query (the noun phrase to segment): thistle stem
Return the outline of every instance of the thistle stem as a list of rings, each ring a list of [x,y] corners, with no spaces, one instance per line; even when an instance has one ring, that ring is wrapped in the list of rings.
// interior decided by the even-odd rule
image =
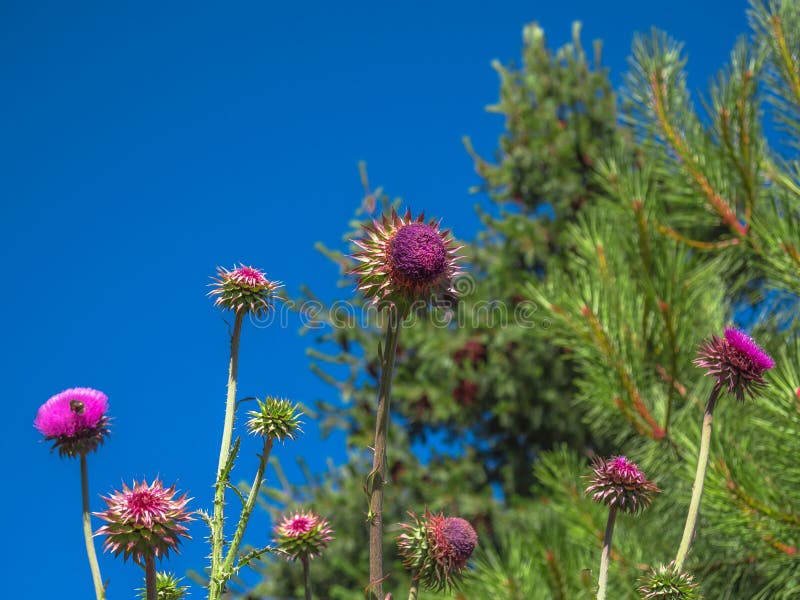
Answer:
[[[98,600],[105,600],[105,590],[103,585],[93,540],[91,522],[88,479],[88,471],[86,457],[86,453],[80,453],[80,460],[81,479],[82,499],[82,520],[86,549],[94,586],[96,598]]]
[[[273,439],[269,438],[264,441],[264,446],[261,454],[258,468],[247,498],[243,507],[237,527],[223,564],[222,571],[226,579],[228,574],[232,572],[234,561],[237,555],[250,517],[255,506],[259,491],[263,482],[265,469],[273,444]]]
[[[146,600],[157,600],[158,594],[156,579],[156,572],[154,556],[149,553],[145,555],[145,562],[144,566],[145,574],[146,596]]]
[[[383,349],[375,435],[373,469],[367,478],[366,487],[369,497],[369,550],[370,572],[370,597],[383,600],[383,595],[382,526],[383,492],[386,467],[386,453],[387,437],[390,414],[390,401],[393,371],[399,331],[400,317],[395,306],[389,309],[385,341]]]
[[[611,550],[612,538],[616,515],[616,507],[612,506],[610,509],[606,526],[602,551],[598,584],[597,600],[606,600],[606,593]]]
[[[409,590],[408,600],[417,600],[418,596],[419,588],[419,582],[416,575],[412,580]]]
[[[210,581],[209,586],[209,600],[220,600],[226,579],[222,572],[222,557],[224,541],[224,515],[225,493],[227,482],[226,468],[230,453],[235,411],[236,390],[237,386],[239,345],[243,318],[247,311],[239,310],[236,314],[230,345],[230,356],[225,415],[217,478],[215,484],[214,513],[211,530],[211,544],[212,548]]]
[[[695,478],[692,489],[692,495],[681,542],[675,560],[676,571],[681,572],[695,535],[696,526],[709,457],[713,417],[713,412],[721,389],[720,385],[715,385],[708,399],[703,418],[699,453]]]
[[[309,559],[307,555],[301,556],[301,561],[303,566],[304,580],[305,600],[312,600],[312,590],[311,585],[310,572]]]

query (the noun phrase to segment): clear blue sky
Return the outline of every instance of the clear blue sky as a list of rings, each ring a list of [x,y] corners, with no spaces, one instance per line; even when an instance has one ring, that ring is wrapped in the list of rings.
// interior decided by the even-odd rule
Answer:
[[[523,24],[538,19],[554,46],[569,40],[571,20],[583,20],[586,46],[597,37],[605,40],[605,62],[619,83],[633,34],[656,24],[687,44],[692,90],[702,87],[726,58],[737,35],[746,31],[745,1],[680,0],[672,3],[500,1],[352,2],[48,2],[4,0],[0,2],[0,243],[9,270],[2,300],[4,392],[12,414],[2,424],[6,479],[1,500],[5,523],[3,597],[85,599],[93,594],[81,536],[78,464],[52,456],[31,425],[38,405],[67,387],[92,386],[109,394],[114,429],[107,445],[89,459],[94,511],[103,508],[99,496],[133,479],[158,475],[192,494],[194,508],[209,508],[223,415],[228,342],[226,324],[205,293],[215,266],[244,262],[264,269],[294,294],[306,282],[324,298],[340,297],[337,269],[313,250],[315,240],[336,246],[361,195],[356,162],[366,159],[373,183],[404,197],[413,210],[441,216],[460,238],[472,239],[478,225],[468,187],[479,183],[459,138],[470,134],[479,152],[490,156],[504,123],[483,108],[497,99],[497,77],[489,65],[494,57],[506,62],[519,56]],[[309,373],[304,350],[310,339],[297,337],[297,321],[284,328],[244,329],[240,370],[241,395],[280,395],[309,403],[336,395]],[[315,471],[344,454],[340,437],[322,442],[312,424],[299,442],[275,450],[295,478],[294,457],[303,455]],[[111,578],[109,600],[126,600],[140,581],[139,568],[106,555],[100,557],[104,577]],[[163,566],[181,573],[205,565],[205,527],[197,521],[182,554]],[[256,516],[248,539],[256,544],[268,539],[267,518]],[[253,461],[247,460],[235,478],[251,478]]]

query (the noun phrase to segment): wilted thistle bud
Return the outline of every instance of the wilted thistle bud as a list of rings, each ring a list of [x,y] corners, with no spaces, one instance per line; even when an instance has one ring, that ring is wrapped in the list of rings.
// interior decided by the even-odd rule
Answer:
[[[754,396],[758,389],[765,385],[763,372],[775,366],[774,360],[747,335],[741,331],[730,327],[725,329],[723,339],[713,335],[702,345],[694,362],[696,366],[707,369],[707,374],[716,378],[718,386],[733,394],[739,401],[743,401],[745,394]]]
[[[359,277],[358,289],[376,304],[394,303],[407,306],[416,301],[427,302],[434,298],[455,293],[452,287],[453,279],[460,273],[455,262],[461,258],[457,253],[459,249],[449,230],[441,231],[436,220],[424,221],[424,213],[414,220],[408,210],[402,219],[393,210],[391,216],[364,226],[365,237],[353,241],[361,250],[352,256],[361,263],[349,273]]]
[[[180,585],[184,578],[177,578],[174,574],[165,572],[158,572],[156,575],[157,600],[181,600],[187,596],[189,587]],[[147,593],[146,588],[139,588],[139,598],[142,600],[147,600]]]
[[[215,288],[208,295],[216,296],[215,305],[236,312],[243,311],[258,317],[264,316],[272,310],[274,303],[274,292],[282,284],[267,280],[263,272],[253,267],[241,265],[230,271],[218,266],[218,276],[211,285]]]
[[[461,517],[444,517],[441,513],[435,516],[427,510],[421,519],[413,513],[409,514],[414,523],[401,525],[404,531],[397,539],[399,552],[403,559],[404,565],[414,577],[428,589],[440,591],[456,586],[477,544],[477,535],[473,527]]]
[[[635,513],[649,506],[652,501],[651,495],[660,491],[651,481],[647,480],[644,474],[635,463],[631,462],[624,456],[616,456],[609,459],[605,459],[598,457],[593,461],[593,475],[589,477],[590,484],[585,492],[592,495],[592,500],[620,510],[624,512]]]
[[[286,515],[280,523],[273,528],[276,535],[274,540],[279,549],[285,553],[288,559],[293,560],[300,559],[311,559],[320,554],[333,538],[333,531],[329,526],[327,520],[310,511]]]
[[[156,479],[152,484],[148,485],[146,480],[140,483],[134,481],[132,489],[123,484],[123,489],[103,498],[108,507],[105,511],[92,514],[107,522],[94,535],[105,535],[104,551],[112,551],[116,557],[122,552],[125,561],[131,556],[137,562],[142,562],[145,556],[150,555],[159,558],[168,555],[170,550],[177,551],[181,536],[189,539],[188,530],[182,523],[193,520],[186,508],[189,500],[186,494],[176,499],[176,487],[164,488],[160,480]]]
[[[53,449],[58,449],[60,456],[74,457],[94,451],[103,443],[109,432],[109,420],[106,414],[108,407],[108,398],[104,393],[90,388],[71,388],[52,397],[38,409],[34,424],[37,430],[44,435],[45,440],[54,442]]]
[[[298,406],[287,400],[267,397],[264,402],[257,400],[258,410],[248,412],[249,419],[247,423],[248,430],[255,435],[281,441],[287,438],[293,439],[296,432],[301,431],[299,418],[301,413]]]
[[[702,598],[698,590],[698,585],[690,574],[678,572],[675,567],[673,562],[668,565],[660,565],[649,572],[641,581],[642,585],[639,589],[643,599],[648,600],[698,600]]]

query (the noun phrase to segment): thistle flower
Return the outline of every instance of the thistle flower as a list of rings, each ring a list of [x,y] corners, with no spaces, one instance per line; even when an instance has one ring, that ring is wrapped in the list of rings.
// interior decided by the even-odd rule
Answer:
[[[187,596],[189,587],[180,585],[183,580],[172,573],[164,572],[158,572],[156,575],[157,600],[181,600]],[[147,600],[146,588],[139,588],[139,598],[142,600]]]
[[[358,289],[376,304],[393,303],[406,305],[418,300],[427,302],[434,297],[455,293],[452,287],[453,280],[460,272],[456,263],[461,257],[457,255],[459,249],[449,230],[440,231],[440,221],[432,220],[425,222],[423,213],[414,220],[408,210],[402,218],[393,210],[391,216],[364,226],[365,237],[353,241],[361,250],[352,256],[361,263],[349,272],[359,277]]]
[[[288,400],[268,397],[264,402],[257,400],[258,410],[247,412],[250,417],[247,423],[248,429],[252,434],[282,441],[287,438],[293,439],[296,432],[301,431],[299,418],[300,414],[299,407]]]
[[[310,511],[286,515],[280,523],[274,527],[275,537],[275,542],[280,550],[284,552],[290,560],[306,558],[310,559],[320,554],[333,538],[333,531],[329,526],[328,520]]]
[[[690,574],[681,572],[677,570],[673,562],[668,565],[660,565],[656,568],[651,569],[649,573],[641,580],[642,584],[639,590],[644,600],[698,600],[702,597],[698,590],[698,585]]]
[[[94,535],[106,535],[104,550],[113,552],[116,557],[123,552],[124,561],[133,556],[134,561],[141,563],[146,555],[150,555],[161,558],[173,550],[177,552],[181,537],[189,538],[188,531],[182,523],[193,520],[186,506],[190,499],[186,494],[177,499],[175,485],[165,489],[160,479],[156,479],[149,486],[145,479],[141,484],[134,481],[132,489],[123,484],[123,489],[103,498],[109,507],[104,511],[92,514],[107,522]]]
[[[230,271],[218,266],[218,276],[211,285],[215,288],[208,294],[215,297],[215,305],[238,313],[241,309],[258,317],[263,316],[271,311],[274,305],[274,292],[282,283],[267,280],[263,272],[253,267],[241,265]]]
[[[707,369],[707,374],[716,378],[718,386],[733,394],[739,401],[743,401],[745,393],[753,397],[758,389],[764,386],[765,382],[762,376],[765,371],[775,366],[774,360],[747,335],[739,330],[730,327],[725,329],[723,339],[714,335],[701,346],[694,364],[699,367]]]
[[[109,432],[109,419],[106,415],[108,408],[108,398],[103,392],[89,388],[71,388],[53,396],[39,408],[34,423],[35,428],[44,435],[45,440],[54,442],[52,449],[57,448],[60,456],[74,457],[94,451],[103,443]]]
[[[434,515],[427,510],[421,519],[409,511],[413,524],[401,523],[404,532],[397,539],[398,548],[405,567],[413,574],[415,580],[421,582],[429,589],[440,591],[456,586],[477,544],[477,535],[470,523],[459,517],[444,517],[443,514]]]
[[[649,506],[652,501],[651,495],[660,491],[652,482],[646,479],[645,475],[636,464],[630,461],[624,456],[616,456],[609,459],[605,459],[598,457],[593,461],[593,475],[589,477],[590,483],[585,492],[592,495],[592,500],[620,510],[624,512],[635,513]]]

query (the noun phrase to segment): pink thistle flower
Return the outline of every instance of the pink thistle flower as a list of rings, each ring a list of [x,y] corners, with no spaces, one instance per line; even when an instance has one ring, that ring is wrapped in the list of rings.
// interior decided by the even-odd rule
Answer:
[[[393,210],[391,216],[364,226],[365,237],[352,241],[360,250],[352,256],[361,263],[349,272],[359,278],[358,287],[366,298],[377,304],[393,303],[406,305],[418,300],[425,302],[437,297],[454,296],[453,281],[461,272],[456,263],[461,257],[456,254],[462,247],[457,245],[449,230],[440,231],[440,222],[433,220],[425,222],[424,213],[414,220],[408,210],[402,218]]]
[[[650,481],[646,479],[645,475],[636,464],[632,462],[624,456],[616,456],[609,459],[605,459],[598,457],[593,461],[593,475],[588,478],[590,483],[585,492],[592,495],[592,500],[629,513],[636,513],[650,505],[652,501],[651,495],[661,491]]]
[[[776,366],[773,359],[747,335],[739,330],[730,327],[725,329],[723,339],[713,335],[699,348],[698,357],[693,361],[696,366],[707,369],[706,374],[716,378],[718,386],[735,395],[738,400],[743,401],[745,394],[754,396],[757,390],[766,384],[763,378],[763,372]]]
[[[150,555],[160,558],[167,556],[171,549],[177,552],[181,537],[189,538],[188,530],[182,523],[193,520],[186,506],[190,500],[186,494],[176,499],[176,485],[165,488],[160,480],[156,479],[149,486],[145,479],[141,484],[134,481],[132,489],[123,484],[123,489],[103,498],[108,507],[105,511],[92,514],[107,522],[94,535],[105,535],[104,550],[113,552],[117,557],[121,552],[125,561],[130,557],[141,564],[145,556]]]
[[[333,538],[333,531],[329,526],[328,521],[311,511],[299,512],[285,516],[281,522],[273,528],[276,535],[275,542],[291,561],[300,558],[306,558],[311,559],[320,554]]]
[[[275,290],[281,286],[281,282],[274,282],[267,279],[262,271],[252,267],[241,265],[230,271],[218,266],[218,276],[211,285],[215,288],[208,294],[215,297],[215,305],[235,312],[244,311],[259,317],[269,313],[274,306]]]
[[[38,409],[34,424],[35,428],[43,435],[45,440],[54,442],[53,449],[58,449],[60,456],[74,457],[94,451],[103,443],[109,432],[109,419],[106,415],[108,408],[108,397],[102,392],[89,388],[71,388],[53,396]]]
[[[422,583],[429,589],[440,591],[457,585],[478,542],[477,534],[469,522],[459,517],[444,517],[442,513],[435,515],[426,509],[424,516],[420,518],[413,513],[409,513],[414,523],[400,525],[404,531],[397,539],[398,548],[406,568],[413,574],[414,578]]]

